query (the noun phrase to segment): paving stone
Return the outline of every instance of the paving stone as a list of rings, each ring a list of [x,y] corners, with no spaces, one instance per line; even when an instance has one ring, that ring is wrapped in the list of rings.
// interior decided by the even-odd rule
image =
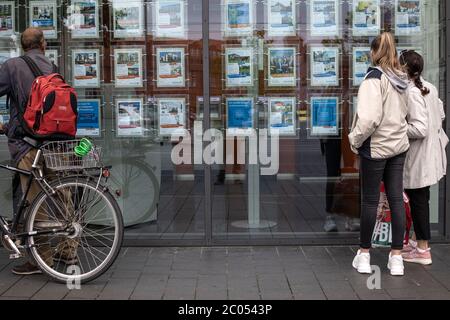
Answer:
[[[15,297],[19,297],[30,298],[46,284],[48,280],[45,276],[41,275],[35,275],[33,276],[23,277],[5,292],[4,291],[3,296]]]

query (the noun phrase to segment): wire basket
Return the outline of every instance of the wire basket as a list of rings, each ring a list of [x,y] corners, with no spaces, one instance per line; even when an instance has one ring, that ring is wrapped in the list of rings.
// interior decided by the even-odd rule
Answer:
[[[44,158],[46,168],[57,171],[76,170],[102,167],[101,160],[101,147],[93,145],[89,153],[81,157],[75,154],[75,147],[78,146],[81,140],[71,140],[67,141],[60,141],[50,142],[41,147]]]

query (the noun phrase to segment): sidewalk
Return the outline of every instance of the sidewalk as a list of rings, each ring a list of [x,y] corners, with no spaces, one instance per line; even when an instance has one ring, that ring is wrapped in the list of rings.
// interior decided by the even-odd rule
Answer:
[[[123,248],[119,258],[109,272],[90,284],[82,285],[81,290],[70,290],[64,285],[51,282],[41,275],[22,277],[13,275],[10,270],[13,265],[22,261],[9,261],[4,250],[0,250],[0,299],[243,299],[247,300],[264,299],[450,299],[450,245],[434,245],[433,250],[434,265],[427,267],[407,264],[405,277],[391,277],[386,269],[388,251],[384,249],[373,250],[371,264],[380,266],[382,272],[381,279],[381,290],[369,290],[366,285],[367,276],[360,275],[352,269],[351,264],[356,248],[347,246],[333,247],[240,247],[218,248]]]

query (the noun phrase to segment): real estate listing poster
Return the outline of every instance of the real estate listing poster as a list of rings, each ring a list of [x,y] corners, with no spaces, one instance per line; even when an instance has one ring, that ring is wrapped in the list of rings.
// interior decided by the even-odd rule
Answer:
[[[155,3],[155,29],[156,37],[161,38],[186,38],[186,12],[185,7],[186,3],[182,0],[157,0]]]
[[[239,98],[227,98],[226,103],[227,135],[234,136],[244,136],[251,135],[253,132],[254,98],[250,97],[243,97]]]
[[[310,61],[311,75],[311,86],[338,86],[339,84],[338,73],[339,75],[339,49],[336,47],[311,47],[310,55],[311,63]]]
[[[46,49],[45,51],[45,55],[51,62],[57,66],[59,65],[59,54],[57,49]]]
[[[292,87],[296,85],[296,47],[268,47],[268,62],[269,67],[268,82],[269,87],[276,86],[285,86]]]
[[[100,73],[99,56],[100,54],[99,49],[73,49],[72,52],[72,72],[73,86],[76,87],[92,88],[96,88],[100,87]]]
[[[270,37],[274,37],[278,36],[282,37],[287,36],[296,36],[296,0],[268,0],[267,2],[268,30],[268,34]]]
[[[374,36],[379,34],[381,26],[380,21],[381,21],[380,17],[381,13],[380,6],[380,0],[367,0],[363,1],[357,0],[353,0],[353,23],[352,27],[354,36]]]
[[[57,5],[56,1],[30,1],[29,6],[29,12],[30,26],[38,28],[42,30],[46,39],[58,39],[57,16]]]
[[[77,136],[94,137],[100,137],[101,133],[100,118],[101,120],[101,104],[100,99],[79,99],[78,102],[77,132]]]
[[[13,1],[0,1],[0,38],[7,37],[9,37],[14,34],[15,30],[15,2]]]
[[[339,11],[338,0],[311,0],[310,3],[310,32],[312,36],[339,36]]]
[[[186,98],[159,98],[157,99],[159,114],[159,135],[162,136],[184,136],[186,127]]]
[[[185,48],[157,48],[156,54],[157,62],[157,87],[185,87]]]
[[[352,66],[353,70],[353,86],[359,86],[364,79],[367,73],[368,69],[371,65],[370,51],[371,51],[369,47],[354,47],[353,50],[353,56],[352,54],[353,62]]]
[[[113,0],[112,4],[113,6],[113,26],[114,38],[133,38],[142,37],[144,34],[144,11],[143,0],[133,0],[129,1],[123,0]]]
[[[242,86],[246,87],[253,86],[254,69],[253,58],[254,53],[253,48],[241,47],[230,47],[225,49],[225,69],[226,87],[238,87]]]
[[[253,0],[223,0],[224,14],[224,33],[226,37],[238,36],[239,37],[252,35],[254,28],[254,5]]]
[[[9,122],[10,117],[10,113],[9,108],[7,108],[6,98],[5,97],[1,97],[0,100],[0,124],[4,125],[5,124]]]
[[[99,5],[98,0],[72,0],[70,5],[67,8],[67,26],[70,31],[71,29],[71,37],[74,39],[95,38],[99,38]]]
[[[421,20],[421,6],[422,4],[420,0],[395,0],[395,33],[397,36],[412,35],[420,35],[422,29]]]
[[[276,133],[281,136],[286,135],[296,135],[296,101],[295,97],[271,97],[268,99],[269,111],[269,133],[272,134]]]
[[[142,137],[144,134],[143,107],[143,99],[117,99],[116,102],[117,128],[116,127],[117,136],[122,137]]]
[[[310,136],[314,137],[319,136],[339,136],[339,106],[337,97],[312,97],[310,105],[310,123],[311,129]]]
[[[143,78],[142,55],[142,48],[128,48],[126,49],[114,49],[114,60],[115,82],[115,87],[121,88],[122,87],[128,88],[137,87],[143,87]]]

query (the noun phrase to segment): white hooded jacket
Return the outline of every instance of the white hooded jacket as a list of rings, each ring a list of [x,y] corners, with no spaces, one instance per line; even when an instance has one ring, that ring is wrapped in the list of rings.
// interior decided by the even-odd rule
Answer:
[[[431,91],[428,95],[422,96],[421,91],[410,81],[407,91],[408,105],[408,128],[407,133],[410,140],[410,148],[406,158],[404,173],[404,189],[415,189],[427,187],[436,184],[446,173],[447,161],[445,149],[448,143],[448,139],[442,127],[442,123],[445,118],[443,103],[438,96],[438,92],[435,86],[427,82],[422,79],[423,85]]]
[[[402,76],[398,76],[392,72],[386,72],[379,68],[370,68],[365,79],[360,86],[358,94],[358,104],[349,139],[353,151],[363,157],[376,160],[388,159],[405,152],[409,149],[409,143],[407,135],[408,125],[406,120],[407,112],[407,102],[406,91],[408,84],[406,75]]]

